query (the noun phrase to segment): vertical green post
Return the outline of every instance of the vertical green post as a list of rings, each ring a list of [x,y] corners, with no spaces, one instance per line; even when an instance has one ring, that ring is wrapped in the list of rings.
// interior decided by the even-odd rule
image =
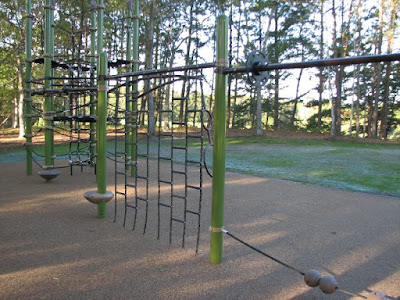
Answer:
[[[32,78],[32,18],[33,18],[31,0],[26,0],[26,11],[25,22],[26,34],[25,39],[26,61],[26,72],[25,77],[26,81],[25,86],[24,101],[25,123],[26,152],[26,172],[27,176],[32,175],[32,117],[31,119],[32,111],[32,101],[33,101],[31,92],[32,86],[31,82]]]
[[[210,237],[210,262],[214,264],[218,264],[222,262],[223,234],[224,208],[225,180],[225,158],[226,122],[226,108],[227,86],[227,76],[222,73],[223,69],[228,66],[228,18],[224,15],[219,15],[217,22],[217,68],[215,96],[214,119],[214,135],[213,158],[212,202]]]
[[[127,84],[126,88],[126,92],[125,105],[127,114],[125,120],[125,131],[126,129],[125,138],[125,148],[126,156],[127,160],[131,160],[127,158],[131,155],[131,147],[130,143],[132,132],[132,128],[130,127],[132,116],[131,114],[132,110],[131,99],[132,101],[131,84]],[[132,0],[127,0],[127,19],[126,17],[127,38],[126,59],[129,63],[127,72],[131,72],[133,67],[131,62],[132,58]],[[127,77],[127,81],[131,80],[131,77]]]
[[[52,87],[53,81],[51,78],[53,74],[52,67],[52,61],[54,53],[53,29],[54,15],[54,9],[52,0],[46,0],[45,11],[45,51],[44,55],[45,77],[45,82],[44,89],[49,91]],[[53,122],[52,118],[54,113],[53,110],[53,96],[48,93],[45,94],[44,113],[45,144],[45,169],[52,169],[54,161],[53,155],[54,145]]]
[[[96,16],[97,18],[96,11],[97,7],[96,3],[92,3],[91,10],[90,38],[91,43],[90,48],[90,66],[91,64],[90,78],[91,86],[95,86],[95,78],[96,56],[96,35],[97,27]],[[96,136],[96,126],[94,122],[90,122],[90,160],[93,164],[95,160],[96,148],[95,149],[96,142],[95,140]],[[95,97],[94,93],[90,93],[90,115],[92,116],[96,114],[95,103]]]
[[[133,19],[132,23],[133,27],[133,36],[132,40],[133,54],[133,64],[132,71],[135,72],[139,70],[139,0],[133,0]],[[132,122],[134,126],[131,131],[130,142],[132,143],[131,152],[131,160],[136,162],[136,138],[137,124],[137,106],[138,86],[137,82],[132,85],[132,94],[135,99],[132,103],[131,108],[131,120],[135,120],[136,122]],[[136,166],[132,165],[131,174],[132,178],[136,176]]]
[[[97,15],[98,19],[97,24],[97,54],[100,55],[103,51],[103,44],[104,44],[103,40],[104,20],[104,11],[105,7],[104,4],[104,0],[98,0],[97,11],[98,9]],[[98,60],[98,64],[97,66],[99,70],[100,65],[99,67],[100,60]]]
[[[107,171],[106,166],[106,131],[107,109],[107,86],[105,78],[107,74],[108,62],[106,53],[102,52],[100,55],[99,63],[98,78],[98,92],[97,115],[97,120],[96,124],[97,128],[97,159],[96,168],[97,192],[100,194],[105,194],[106,192],[107,181],[106,174]],[[98,218],[106,218],[106,202],[98,203]]]
[[[107,57],[105,53],[103,53],[103,41],[104,19],[104,0],[99,0],[97,8],[98,9],[97,40],[97,54],[99,55],[97,67],[98,77],[98,89],[97,112],[96,132],[97,140],[97,145],[96,176],[98,188],[97,190],[99,194],[106,194],[106,123],[107,101],[107,85],[103,77],[107,74],[108,63],[107,62]],[[98,218],[106,218],[106,202],[98,203]]]

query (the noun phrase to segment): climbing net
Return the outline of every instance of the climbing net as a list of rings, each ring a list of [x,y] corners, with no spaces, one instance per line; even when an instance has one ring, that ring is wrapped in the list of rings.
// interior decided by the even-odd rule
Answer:
[[[195,236],[195,248],[197,253],[199,247],[201,220],[201,210],[203,195],[203,184],[204,158],[206,146],[211,143],[210,132],[212,124],[211,115],[206,106],[203,88],[203,79],[199,71],[187,71],[183,72],[167,72],[152,76],[139,76],[132,80],[127,80],[123,83],[117,81],[115,87],[109,90],[115,94],[115,103],[108,105],[115,110],[112,119],[115,127],[114,150],[108,152],[108,158],[114,161],[115,177],[114,222],[118,219],[118,211],[121,202],[123,209],[123,225],[131,224],[134,230],[140,226],[144,235],[149,224],[155,224],[157,239],[161,239],[166,228],[168,240],[171,244],[174,236],[179,235],[182,247],[185,247],[185,242],[188,235]],[[143,92],[139,92],[134,88],[126,87],[143,82]],[[151,120],[152,112],[150,108],[156,111],[155,120]],[[157,124],[155,128],[150,128],[149,123]],[[136,108],[131,110],[126,108]]]
[[[45,10],[52,10],[55,18],[46,34],[53,37],[56,47],[49,53],[48,49],[43,49],[42,53],[35,53],[33,57],[26,60],[31,66],[40,65],[45,69],[44,76],[33,77],[26,81],[29,88],[25,90],[25,118],[29,124],[34,124],[35,131],[26,134],[25,137],[29,140],[25,145],[29,150],[32,159],[41,170],[51,170],[59,168],[69,168],[72,176],[74,166],[80,167],[82,172],[84,166],[96,166],[96,139],[97,71],[97,57],[95,53],[95,38],[96,30],[92,14],[97,11],[96,1],[81,4],[86,8],[63,8],[63,4],[55,5],[54,1],[49,5],[45,5]],[[129,63],[119,58],[119,53],[116,47],[117,41],[114,34],[107,41],[113,61],[109,65],[114,68],[124,67]],[[55,135],[61,136],[63,140],[68,140],[68,149],[57,153],[54,148],[53,140]],[[45,149],[38,148],[38,137],[46,135],[47,140],[51,140],[51,145],[45,145]],[[38,23],[44,17],[30,14],[26,18]],[[51,163],[48,161],[43,164],[39,160],[46,160],[44,152],[50,153]],[[68,159],[68,163],[56,164],[56,158]],[[109,22],[116,20],[115,15],[113,19],[108,12],[104,19]],[[50,59],[51,71],[47,71],[46,59]],[[44,43],[49,43],[49,36]],[[117,24],[115,28],[124,27]],[[118,20],[123,23],[123,17]],[[41,71],[34,74],[43,74]]]

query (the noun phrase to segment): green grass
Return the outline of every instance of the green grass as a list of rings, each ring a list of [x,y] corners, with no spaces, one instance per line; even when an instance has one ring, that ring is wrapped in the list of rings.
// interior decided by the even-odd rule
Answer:
[[[257,176],[284,179],[314,185],[400,197],[400,145],[393,143],[383,143],[352,140],[313,139],[261,137],[238,137],[227,139],[226,160],[226,167],[228,171],[247,174]],[[0,161],[21,161],[25,159],[25,154],[23,150],[15,151],[13,149],[11,153],[2,151],[0,155]],[[189,159],[198,160],[200,145],[198,140],[192,138],[189,142]],[[151,159],[157,159],[158,149],[158,141],[153,139],[150,143],[150,155]],[[170,143],[164,141],[161,150],[163,156],[170,156]],[[55,153],[68,153],[69,145],[55,146]],[[179,163],[184,161],[183,150],[173,155]],[[212,147],[207,154],[207,163],[212,166]],[[114,149],[113,141],[108,141],[108,148],[111,153]],[[123,141],[119,141],[117,145],[120,150],[124,149]],[[185,145],[185,139],[179,139],[176,144]],[[138,147],[141,153],[147,151],[143,145]],[[43,155],[43,150],[37,149]]]

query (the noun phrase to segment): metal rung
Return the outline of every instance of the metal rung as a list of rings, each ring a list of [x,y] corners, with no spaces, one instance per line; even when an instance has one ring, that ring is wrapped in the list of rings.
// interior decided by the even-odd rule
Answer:
[[[163,110],[159,111],[159,113],[171,113],[174,111],[170,110]]]
[[[173,173],[177,174],[186,175],[186,172],[184,171],[172,170]]]
[[[173,146],[172,148],[176,150],[185,150],[188,149],[184,146]]]
[[[136,197],[138,200],[147,202],[148,200],[148,199],[140,197]]]
[[[126,194],[122,192],[116,192],[116,194],[125,196]]]
[[[173,97],[172,100],[183,101],[181,100],[185,100],[188,98],[186,97]]]
[[[136,175],[136,178],[146,180],[148,180],[148,177]]]
[[[187,113],[201,113],[201,110],[187,110]]]
[[[172,206],[168,204],[162,203],[160,201],[159,206],[168,207],[166,208],[171,208]]]
[[[179,199],[185,200],[187,198],[185,196],[177,195],[173,194],[172,196]]]
[[[125,186],[128,187],[134,188],[137,186],[134,184],[130,184],[126,183]]]
[[[192,164],[197,164],[201,165],[201,162],[198,161],[188,160],[185,162]]]
[[[125,172],[115,171],[116,174],[124,175],[125,177],[126,173]]]
[[[160,178],[159,182],[162,183],[168,184],[172,184],[172,182],[167,180],[161,180]]]
[[[173,125],[186,125],[186,122],[172,122]]]
[[[159,156],[159,159],[162,160],[166,160],[170,161],[173,159],[170,157],[165,157]]]
[[[138,208],[136,206],[128,204],[125,204],[126,207],[132,208],[136,210]]]
[[[187,187],[193,189],[197,190],[201,190],[201,188],[197,186],[187,185]]]
[[[172,220],[183,224],[185,223],[185,221],[177,218],[172,218]]]
[[[202,136],[200,135],[193,135],[189,134],[188,133],[187,138],[202,138]]]
[[[195,215],[200,216],[200,213],[195,211],[190,210],[186,210],[186,213],[190,213]]]

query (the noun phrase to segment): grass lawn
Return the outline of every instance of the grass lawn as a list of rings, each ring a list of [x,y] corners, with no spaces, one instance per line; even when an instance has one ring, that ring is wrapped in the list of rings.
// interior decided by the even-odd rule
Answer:
[[[228,171],[258,176],[284,179],[314,185],[400,197],[400,145],[389,143],[371,143],[352,140],[336,140],[307,138],[251,137],[231,137],[227,139],[226,156],[226,167]],[[0,151],[0,161],[22,161],[26,158],[24,151]],[[198,160],[200,148],[197,142],[189,142],[189,159]],[[149,146],[149,152],[152,159],[157,159],[158,149],[157,141],[152,141]],[[161,152],[163,156],[170,156],[170,143],[162,142]],[[55,147],[56,154],[67,154],[70,148],[64,145]],[[183,151],[177,151],[174,156],[178,162],[184,162]],[[212,147],[207,153],[207,162],[210,168],[212,165]],[[108,141],[108,152],[114,152],[113,142]],[[147,152],[143,145],[138,148],[141,153]],[[122,142],[118,142],[118,147],[120,151],[124,148]],[[179,140],[179,144],[184,145],[184,140]],[[37,152],[44,153],[39,148]]]

